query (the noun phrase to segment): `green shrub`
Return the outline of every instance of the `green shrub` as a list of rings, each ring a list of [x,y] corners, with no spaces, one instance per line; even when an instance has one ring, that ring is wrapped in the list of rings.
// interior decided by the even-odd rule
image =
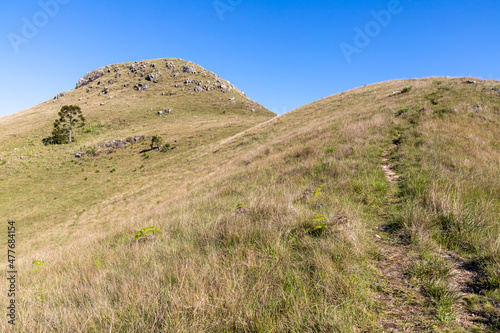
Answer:
[[[137,241],[145,237],[147,236],[145,235],[157,233],[159,232],[159,227],[152,225],[154,226],[146,227],[141,229],[136,233],[135,240]]]
[[[163,144],[162,139],[160,136],[154,135],[152,138],[150,146],[152,150],[156,144],[156,148],[159,150],[160,150]]]
[[[33,269],[29,272],[36,272],[40,271],[41,268],[45,266],[45,263],[42,261],[38,260],[34,260],[33,262],[32,260],[32,265]]]
[[[323,234],[328,224],[323,221],[326,221],[326,217],[322,214],[317,214],[313,220],[312,219],[313,227],[309,230],[309,234],[312,236],[317,237]]]
[[[396,116],[398,117],[406,113],[411,109],[409,108],[402,108],[404,109],[399,109],[401,110],[397,111]]]
[[[454,112],[452,108],[443,108],[445,109],[440,109],[435,111],[435,112],[438,116],[442,116],[446,114],[450,114],[454,113]]]

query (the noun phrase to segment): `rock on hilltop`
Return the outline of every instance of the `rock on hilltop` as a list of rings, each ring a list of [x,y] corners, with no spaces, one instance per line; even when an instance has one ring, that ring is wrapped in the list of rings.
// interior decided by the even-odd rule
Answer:
[[[91,93],[96,92],[102,94],[106,94],[110,92],[110,86],[120,84],[120,88],[126,88],[137,91],[147,90],[152,85],[159,85],[167,89],[197,93],[207,92],[213,90],[218,90],[224,93],[232,92],[245,95],[228,81],[222,79],[214,73],[207,70],[200,66],[184,60],[169,58],[147,61],[140,61],[136,62],[110,65],[95,70],[88,73],[77,82],[76,90],[86,86],[86,93]]]

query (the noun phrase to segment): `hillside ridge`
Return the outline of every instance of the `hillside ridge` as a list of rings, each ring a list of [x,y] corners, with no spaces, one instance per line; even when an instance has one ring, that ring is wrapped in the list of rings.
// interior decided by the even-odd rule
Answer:
[[[17,260],[20,273],[20,330],[26,332],[77,331],[209,331],[274,332],[279,331],[402,332],[406,331],[495,332],[500,328],[500,268],[499,264],[500,166],[500,82],[465,78],[431,78],[387,81],[341,92],[277,116],[237,92],[216,88],[195,92],[213,77],[194,65],[195,74],[182,71],[187,62],[172,60],[179,72],[166,71],[168,59],[109,66],[101,77],[91,72],[78,81],[80,87],[0,123],[0,212],[18,224],[20,249]],[[77,103],[87,116],[87,125],[75,133],[76,143],[43,146],[42,139],[50,132],[53,120],[62,105]],[[160,136],[167,149],[152,149],[152,136]],[[0,285],[0,300],[6,296],[5,285]]]

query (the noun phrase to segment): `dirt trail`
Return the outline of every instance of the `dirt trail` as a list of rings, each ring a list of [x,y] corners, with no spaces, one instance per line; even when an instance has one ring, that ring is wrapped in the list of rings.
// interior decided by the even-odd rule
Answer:
[[[427,299],[423,294],[419,287],[411,283],[407,275],[408,269],[416,259],[416,255],[410,253],[410,248],[395,237],[380,237],[379,235],[389,230],[391,226],[383,225],[377,228],[376,241],[380,257],[378,264],[381,274],[381,279],[384,285],[377,289],[377,296],[383,304],[380,324],[385,332],[421,332],[433,331],[436,324],[435,314]],[[472,268],[467,266],[463,259],[449,251],[441,250],[438,254],[450,263],[453,268],[452,278],[450,282],[462,300],[466,297],[474,294],[473,282],[479,279],[478,273]],[[390,148],[382,153],[382,164],[380,165],[393,189],[398,186],[400,178],[394,168],[394,161],[390,157],[398,147],[394,142]],[[466,331],[474,325],[475,315],[466,309],[463,301],[457,303],[455,308],[457,316],[454,323]],[[387,197],[388,205],[400,204],[400,200],[393,193]],[[381,216],[383,222],[387,223],[387,216]]]
[[[380,277],[381,285],[376,287],[378,300],[381,304],[382,312],[379,324],[382,328],[384,332],[422,332],[431,330],[433,321],[429,310],[425,305],[425,297],[422,296],[418,288],[410,284],[405,274],[411,264],[412,260],[409,254],[409,248],[394,237],[380,237],[379,235],[391,229],[387,224],[387,220],[388,216],[381,216],[382,226],[376,227],[376,241],[377,247],[380,257],[378,260],[378,266],[380,270]],[[390,148],[382,153],[382,164],[380,165],[390,183],[393,188],[397,186],[397,182],[400,177],[395,170],[390,156],[397,148],[397,144],[392,144]],[[398,204],[399,200],[392,193],[387,197],[388,205]]]
[[[391,150],[387,150],[382,153],[382,159],[383,163],[381,166],[386,176],[390,182],[394,182],[393,181],[398,179],[399,177],[393,168],[394,166],[391,162],[391,161],[388,157],[396,148],[397,150],[397,145],[393,143],[390,149]]]
[[[219,142],[219,146],[225,145],[226,144],[237,138],[242,136],[251,131],[254,131],[259,128],[266,125],[267,124],[277,120],[282,115],[278,115],[262,123],[260,123],[256,125],[237,134],[227,138],[223,139]]]

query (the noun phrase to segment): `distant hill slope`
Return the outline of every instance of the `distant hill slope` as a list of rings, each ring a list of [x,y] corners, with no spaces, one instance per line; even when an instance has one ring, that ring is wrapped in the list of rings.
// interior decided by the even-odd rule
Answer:
[[[158,59],[154,60],[110,65],[91,72],[78,81],[76,89],[59,94],[52,99],[24,111],[0,119],[0,182],[5,190],[0,195],[0,210],[10,218],[19,220],[33,232],[47,231],[46,223],[54,223],[59,226],[68,224],[95,205],[104,205],[116,195],[122,196],[125,191],[139,192],[143,186],[151,186],[151,178],[157,182],[179,177],[188,177],[194,170],[183,169],[187,159],[203,149],[207,145],[240,132],[252,126],[275,116],[272,112],[246,97],[242,92],[225,80],[197,65],[180,59]],[[62,105],[79,104],[87,121],[86,126],[75,133],[76,141],[70,145],[54,146],[43,146],[42,139],[50,135],[54,121]],[[168,153],[156,154],[152,152],[140,154],[143,150],[148,149],[153,135],[158,135],[175,149]],[[123,149],[112,149],[122,145],[116,143],[110,148],[105,144],[144,136],[140,144],[130,145]],[[67,236],[54,236],[51,240],[58,243],[67,241]],[[47,239],[29,237],[30,241],[47,243]],[[83,159],[76,159],[75,155],[83,152]],[[90,156],[93,151],[103,153],[96,156]],[[162,193],[163,201],[168,194]],[[145,156],[151,158],[145,163]],[[117,171],[110,175],[112,169]]]
[[[177,119],[145,113],[136,119],[132,110],[125,123],[108,120],[88,133],[79,133],[76,145],[44,147],[28,136],[10,136],[23,150],[4,144],[2,152],[9,162],[0,167],[4,188],[1,209],[18,221],[23,248],[20,252],[22,331],[113,331],[136,332],[150,331],[369,332],[394,331],[498,331],[500,324],[500,268],[499,264],[500,166],[500,82],[465,78],[430,78],[415,80],[397,80],[365,86],[319,100],[278,117],[245,109],[223,112],[214,105],[216,118],[197,110],[188,117]],[[140,151],[147,149],[147,141],[129,145],[108,155],[73,157],[74,149],[117,138],[158,132],[177,147],[165,153]],[[221,98],[243,98],[240,94],[217,91],[215,103]],[[155,225],[160,232],[142,238],[139,230],[146,232]],[[218,120],[231,118],[230,122],[244,122],[238,128]],[[42,260],[45,265],[34,267],[31,260]],[[93,115],[104,115],[96,105]],[[30,159],[19,159],[19,155],[30,153]]]

